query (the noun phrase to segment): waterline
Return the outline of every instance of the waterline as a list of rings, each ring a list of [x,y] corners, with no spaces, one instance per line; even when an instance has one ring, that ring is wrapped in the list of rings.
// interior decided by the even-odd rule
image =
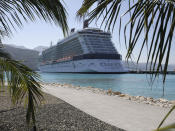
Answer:
[[[175,75],[167,75],[167,77],[165,85],[165,94],[163,97],[163,85],[161,77],[155,81],[151,88],[150,84],[150,80],[149,75],[143,74],[81,74],[61,73],[40,73],[43,81],[46,82],[53,82],[65,84],[65,83],[70,84],[77,86],[86,86],[84,87],[91,86],[96,88],[100,88],[105,90],[112,89],[113,91],[117,91],[121,92],[125,94],[129,94],[134,96],[138,96],[138,95],[147,97],[160,98],[162,97],[169,100],[175,100]]]

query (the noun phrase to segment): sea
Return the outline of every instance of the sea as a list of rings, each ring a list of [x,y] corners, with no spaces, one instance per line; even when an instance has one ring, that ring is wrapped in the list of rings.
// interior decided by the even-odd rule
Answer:
[[[141,96],[157,98],[164,98],[170,100],[175,100],[175,75],[171,75],[169,74],[167,75],[165,83],[163,85],[163,79],[162,75],[161,75],[153,81],[152,80],[154,79],[151,79],[151,75],[147,74],[87,74],[67,73],[40,73],[42,82],[51,82],[65,84],[65,83],[74,85],[75,86],[87,87],[90,86],[96,88],[100,88],[105,90],[109,90],[110,89],[113,91],[117,91],[134,96]]]

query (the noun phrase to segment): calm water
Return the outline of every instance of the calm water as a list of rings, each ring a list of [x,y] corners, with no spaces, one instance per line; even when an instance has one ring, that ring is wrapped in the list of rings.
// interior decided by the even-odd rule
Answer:
[[[97,88],[101,88],[107,90],[111,88],[114,91],[120,91],[120,92],[136,96],[138,95],[156,98],[164,97],[165,98],[171,100],[175,100],[175,75],[167,75],[167,77],[165,85],[165,95],[163,96],[163,87],[161,75],[154,83],[152,87],[150,84],[150,75],[140,74],[85,74],[57,73],[40,73],[43,81],[48,82],[68,83],[71,84],[79,86],[91,86]]]

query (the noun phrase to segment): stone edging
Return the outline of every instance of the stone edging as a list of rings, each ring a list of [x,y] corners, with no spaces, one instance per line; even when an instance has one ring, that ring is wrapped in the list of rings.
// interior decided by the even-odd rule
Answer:
[[[162,98],[156,99],[152,98],[152,97],[136,96],[129,96],[131,95],[120,93],[122,92],[112,91],[111,89],[107,90],[104,90],[99,88],[89,87],[91,86],[87,87],[74,86],[70,84],[66,84],[52,83],[45,83],[41,82],[41,85],[45,85],[57,87],[57,86],[69,88],[73,88],[77,90],[86,90],[94,93],[106,95],[113,96],[117,96],[123,99],[133,101],[140,103],[143,103],[155,106],[161,106],[159,107],[169,108],[173,106],[174,104],[175,106],[175,100],[170,101]]]

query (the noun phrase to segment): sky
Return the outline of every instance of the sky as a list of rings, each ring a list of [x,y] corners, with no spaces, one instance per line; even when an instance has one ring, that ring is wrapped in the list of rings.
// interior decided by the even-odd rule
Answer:
[[[52,41],[54,45],[55,44],[60,40],[64,38],[61,28],[58,27],[58,26],[50,24],[38,19],[37,21],[33,22],[24,23],[24,25],[22,29],[18,29],[17,27],[17,31],[13,31],[13,35],[9,38],[5,37],[3,40],[3,43],[6,44],[14,44],[20,46],[24,46],[28,48],[32,49],[38,46],[50,46],[50,45]],[[81,6],[81,4],[83,0],[64,0],[66,5],[65,6],[68,13],[68,25],[70,29],[73,28],[77,29],[75,30],[82,29],[83,24],[82,21],[81,21],[76,18],[76,13]],[[118,34],[116,30],[112,33],[112,40],[115,46],[119,53],[123,56],[123,59],[124,61],[127,51],[125,47],[124,40],[122,37],[121,42],[122,43],[119,43]],[[138,46],[137,45],[133,54],[134,55],[133,58],[136,58],[132,60],[136,60],[137,57],[139,52],[140,47]],[[172,52],[170,56],[170,64],[175,64],[175,62],[173,56],[175,56],[175,52]],[[146,50],[144,50],[143,54],[140,60],[140,62],[146,62],[146,56],[145,58],[146,53]],[[94,23],[90,24],[90,28],[91,27],[99,28],[99,24],[92,24]],[[123,21],[126,23],[128,20],[128,18],[126,16]],[[171,47],[173,48],[174,51],[175,49],[175,47]],[[116,23],[119,24],[119,21]],[[122,8],[125,9],[125,7]]]

